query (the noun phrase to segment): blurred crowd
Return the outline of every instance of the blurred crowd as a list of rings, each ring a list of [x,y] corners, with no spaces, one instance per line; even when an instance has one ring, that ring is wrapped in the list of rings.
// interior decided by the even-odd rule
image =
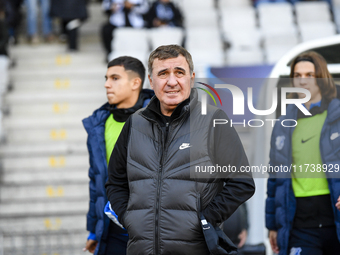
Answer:
[[[80,25],[82,21],[86,20],[87,16],[86,4],[87,0],[0,0],[1,39],[13,44],[18,44],[22,26],[26,27],[24,34],[27,42],[33,44],[44,42],[48,43],[53,42],[58,35],[60,39],[67,38],[69,50],[77,50],[77,29]],[[56,18],[60,21],[58,23],[60,27],[54,29],[53,22],[54,18]]]
[[[55,41],[66,42],[68,51],[79,51],[78,33],[80,25],[88,18],[87,3],[94,1],[102,4],[102,8],[107,17],[107,21],[100,29],[100,38],[107,57],[112,50],[113,31],[117,28],[124,27],[143,28],[149,28],[165,26],[176,27],[183,27],[183,12],[185,11],[180,9],[176,1],[166,0],[0,0],[0,54],[7,55],[7,47],[8,43],[16,44],[23,41],[32,44],[57,42]],[[300,0],[252,0],[253,7],[265,2],[285,2],[294,3]],[[331,0],[324,0],[328,2],[331,4]],[[216,4],[219,0],[214,0]]]
[[[78,35],[78,30],[81,25],[88,17],[87,5],[90,0],[0,0],[0,54],[7,55],[7,47],[8,43],[17,44],[22,41],[32,44],[45,43],[49,43],[57,41],[67,42],[69,52],[79,50]],[[102,2],[103,11],[107,16],[107,22],[102,26],[100,34],[103,46],[107,54],[111,52],[111,45],[113,30],[120,27],[148,28],[164,26],[173,26],[182,27],[183,21],[181,12],[177,6],[169,0],[159,0],[151,2],[147,0],[103,0],[98,2]],[[25,36],[20,37],[21,33]],[[24,37],[24,40],[19,39]]]

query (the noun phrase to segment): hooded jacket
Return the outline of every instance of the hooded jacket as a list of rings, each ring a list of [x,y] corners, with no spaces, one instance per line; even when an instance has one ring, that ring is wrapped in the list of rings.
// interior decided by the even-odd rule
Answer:
[[[234,129],[227,126],[216,128],[212,126],[214,118],[227,118],[224,112],[214,107],[208,106],[207,115],[201,115],[201,105],[198,99],[197,92],[194,88],[191,92],[191,99],[180,103],[172,114],[172,121],[162,124],[162,115],[159,109],[159,100],[154,96],[147,108],[134,113],[124,127],[118,140],[109,164],[109,179],[106,185],[109,200],[120,221],[128,231],[129,235],[127,254],[158,254],[209,254],[200,225],[199,214],[202,210],[205,218],[214,225],[221,223],[231,215],[239,205],[251,197],[254,192],[254,183],[252,177],[246,174],[241,176],[246,179],[238,179],[231,173],[221,177],[214,174],[195,174],[196,166],[233,165],[238,169],[248,164],[242,145],[237,134]]]
[[[282,173],[280,178],[269,178],[267,187],[266,212],[266,227],[270,230],[278,231],[277,242],[280,250],[279,255],[286,255],[288,251],[289,237],[293,224],[296,208],[296,199],[292,187],[292,182],[290,177],[291,173]],[[340,241],[340,213],[335,206],[337,200],[340,194],[340,176],[339,172],[340,158],[340,99],[333,99],[328,106],[326,119],[322,128],[320,140],[320,148],[322,163],[333,167],[333,170],[326,172],[334,216],[335,225],[337,230],[337,236]],[[284,127],[280,124],[283,119],[291,119],[296,120],[298,116],[298,108],[294,105],[287,106],[287,115],[281,117],[274,127],[271,139],[270,162],[270,166],[286,166],[290,167],[292,163],[292,135],[295,127]],[[338,170],[335,169],[337,164]]]
[[[150,90],[144,89],[141,93],[138,101],[134,107],[127,109],[113,109],[114,107],[108,103],[105,104],[98,109],[90,116],[82,121],[88,135],[87,144],[90,160],[89,178],[90,178],[89,188],[90,196],[89,209],[87,215],[87,224],[86,229],[92,233],[94,233],[98,242],[94,255],[104,255],[106,248],[106,241],[108,234],[110,219],[104,214],[104,208],[108,200],[105,191],[105,183],[108,177],[107,170],[106,150],[105,139],[105,124],[107,119],[110,115],[112,113],[120,119],[116,120],[120,122],[125,122],[126,118],[134,112],[142,107],[145,107],[154,93]]]

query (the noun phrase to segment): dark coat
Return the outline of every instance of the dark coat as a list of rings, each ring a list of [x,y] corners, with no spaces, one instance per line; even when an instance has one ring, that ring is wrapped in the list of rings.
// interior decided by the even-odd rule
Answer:
[[[292,187],[290,174],[288,171],[286,178],[269,178],[267,187],[266,212],[266,227],[270,230],[274,230],[278,231],[277,240],[280,251],[280,255],[285,255],[288,251],[289,237],[293,224],[296,208],[296,201]],[[329,105],[326,119],[321,132],[320,143],[320,151],[323,164],[331,164],[334,166],[340,164],[340,138],[334,139],[331,138],[332,134],[336,134],[340,129],[340,100],[334,98]],[[282,127],[281,123],[282,119],[297,119],[298,109],[294,104],[287,107],[287,115],[279,118],[280,119],[274,127],[271,140],[270,161],[270,166],[279,166],[281,165],[290,167],[292,163],[292,151],[291,138],[294,128],[292,127]],[[339,172],[334,169],[334,173],[326,172],[331,199],[338,239],[340,240],[340,212],[336,209],[335,205],[340,193],[340,183]],[[282,148],[278,149],[276,143],[276,138],[280,136],[285,137]]]
[[[170,2],[164,5],[171,10],[173,15],[171,19],[163,19],[157,16],[157,9],[158,5],[162,5],[162,3],[158,1],[157,1],[155,2],[154,2],[149,11],[146,15],[147,22],[147,26],[150,28],[153,27],[153,20],[157,18],[158,19],[164,24],[171,26],[180,27],[184,26],[183,25],[183,19],[182,15],[180,11],[174,4]]]
[[[51,0],[51,6],[50,15],[53,17],[57,17],[62,19],[63,20],[69,20],[78,19],[83,20],[87,19],[88,15],[87,8],[86,9],[87,0]]]
[[[3,0],[3,1],[5,5],[6,16],[6,20],[8,27],[16,27],[20,24],[22,17],[21,10],[21,6],[23,2],[23,0]]]
[[[218,136],[216,129],[212,128],[212,120],[220,110],[208,105],[207,116],[201,115],[201,106],[197,96],[197,91],[193,89],[191,102],[183,106],[178,116],[163,129],[157,119],[158,114],[151,109],[158,108],[158,99],[154,97],[146,109],[142,109],[130,117],[130,126],[126,123],[118,140],[109,164],[109,179],[106,185],[108,197],[120,221],[128,231],[129,235],[127,254],[187,254],[204,255],[209,254],[201,228],[199,215],[201,211],[209,222],[223,222],[242,203],[251,197],[254,191],[254,184],[251,178],[242,179],[232,178],[218,178],[213,174],[195,176],[195,166],[204,166],[225,165],[222,159],[230,158],[229,162],[237,168],[248,163],[242,149],[238,157],[233,157],[225,150],[214,153],[215,143],[210,141],[216,134],[221,144],[229,144],[237,134],[233,129]],[[238,151],[241,145],[237,137],[236,142],[230,148]],[[125,146],[124,139],[126,133],[130,133],[127,146]],[[123,165],[120,173],[119,165]]]
[[[87,144],[90,160],[89,176],[90,180],[89,186],[90,196],[89,209],[87,215],[87,224],[86,229],[95,234],[98,242],[99,242],[93,255],[104,255],[106,250],[106,243],[109,229],[110,219],[104,214],[104,208],[108,200],[106,194],[104,185],[107,180],[107,165],[106,156],[105,133],[105,124],[107,119],[111,113],[107,107],[111,106],[107,103],[98,109],[89,117],[82,121],[88,135]],[[144,97],[143,107],[145,107],[153,95],[153,91],[143,89],[142,93]]]

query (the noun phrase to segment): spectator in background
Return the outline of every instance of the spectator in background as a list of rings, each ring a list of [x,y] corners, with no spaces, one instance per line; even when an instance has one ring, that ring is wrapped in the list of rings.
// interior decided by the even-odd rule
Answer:
[[[88,15],[86,6],[87,0],[51,0],[51,16],[54,17],[60,18],[62,22],[62,25],[66,32],[68,45],[68,50],[72,52],[78,51],[79,47],[78,38],[78,31],[83,21],[87,19]]]
[[[340,248],[340,183],[339,174],[340,156],[339,152],[340,144],[340,100],[336,98],[337,92],[333,79],[327,68],[327,64],[324,58],[316,52],[308,52],[298,55],[291,63],[291,69],[292,87],[308,89],[312,97],[304,105],[311,115],[304,115],[293,103],[287,107],[287,114],[280,117],[280,121],[276,122],[272,132],[270,156],[270,167],[285,166],[292,169],[291,173],[271,172],[267,186],[266,213],[266,226],[269,231],[269,239],[273,251],[281,255],[292,254],[306,255],[339,254]],[[296,126],[282,127],[279,123],[284,119],[296,120]],[[305,93],[294,93],[293,98],[305,98]]]
[[[149,6],[147,0],[103,0],[102,4],[104,11],[108,13],[109,17],[109,22],[103,25],[101,32],[102,41],[107,55],[107,57],[112,50],[111,43],[113,39],[113,29],[120,27],[126,27],[143,28],[145,25],[143,16],[148,12]]]
[[[6,21],[8,29],[9,35],[10,40],[13,41],[14,44],[18,43],[18,36],[17,31],[22,19],[21,8],[23,0],[4,0],[6,13]]]
[[[153,3],[147,15],[148,26],[149,28],[154,27],[166,26],[175,27],[182,27],[183,25],[183,20],[182,15],[179,9],[169,0],[158,0]]]
[[[39,38],[37,29],[37,25],[38,21],[37,22],[38,12],[38,4],[39,2],[41,8],[42,22],[42,31],[44,39],[49,42],[52,41],[53,37],[51,33],[52,28],[51,24],[50,11],[50,0],[25,0],[26,7],[27,11],[27,29],[29,42],[34,43],[39,43]]]
[[[90,233],[84,251],[88,251],[97,255],[125,255],[128,237],[127,232],[111,221],[104,213],[104,208],[108,200],[106,194],[104,186],[108,176],[107,169],[108,162],[117,139],[125,122],[132,113],[145,106],[150,100],[154,93],[150,90],[146,89],[142,89],[145,76],[145,68],[139,60],[128,56],[124,56],[115,59],[110,62],[107,69],[105,87],[107,91],[108,102],[94,112],[93,115],[83,120],[84,126],[88,134],[88,138],[87,142],[90,159],[90,167],[89,171],[90,183],[90,204],[87,216],[87,229]]]
[[[5,5],[4,0],[0,0],[0,56],[3,55],[8,56],[8,50],[7,52],[8,42],[8,29],[6,24],[5,15]]]

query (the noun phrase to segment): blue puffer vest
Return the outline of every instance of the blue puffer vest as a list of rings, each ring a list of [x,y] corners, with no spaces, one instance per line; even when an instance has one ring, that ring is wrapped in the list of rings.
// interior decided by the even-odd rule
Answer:
[[[144,116],[142,111],[131,116],[131,128],[128,148],[127,167],[127,173],[129,181],[129,198],[127,210],[122,219],[129,235],[127,254],[191,254],[202,255],[209,254],[200,225],[199,214],[223,188],[224,180],[216,178],[212,175],[208,178],[192,178],[190,174],[193,170],[195,165],[213,165],[209,152],[212,148],[208,141],[213,134],[210,128],[214,114],[218,109],[208,106],[206,117],[201,114],[201,106],[196,97],[190,102],[191,109],[188,105],[184,107],[180,116],[170,123],[166,144],[163,132],[158,123],[154,120]],[[180,149],[185,144],[190,144],[190,149]]]
[[[105,186],[104,185],[107,179],[107,163],[106,158],[105,135],[105,123],[111,112],[107,109],[109,105],[108,102],[98,109],[89,117],[83,120],[83,124],[88,134],[87,144],[90,160],[89,179],[90,177],[89,187],[90,195],[89,210],[87,216],[87,224],[86,229],[91,232],[96,234],[96,238],[99,243],[98,244],[94,254],[104,254],[106,249],[106,243],[101,241],[106,239],[110,222],[110,220],[104,213],[104,208],[108,200],[106,194]]]
[[[89,205],[89,210],[87,214],[87,223],[86,228],[90,233],[95,233],[98,244],[94,253],[94,255],[106,255],[106,248],[110,219],[104,214],[104,208],[108,200],[106,193],[105,184],[108,178],[108,172],[106,156],[105,131],[105,124],[107,119],[111,114],[108,108],[110,104],[106,103],[98,109],[89,117],[83,120],[83,124],[88,134],[87,145],[89,154],[90,162],[89,176],[90,180],[89,185],[90,198]],[[145,94],[143,106],[144,107],[149,103],[153,93],[152,91],[144,89],[141,93]]]
[[[280,251],[279,255],[286,255],[288,251],[289,235],[292,228],[296,209],[296,201],[292,187],[290,173],[284,173],[280,175],[281,178],[269,178],[267,187],[266,212],[266,227],[270,230],[278,230],[277,240]],[[321,132],[320,143],[320,151],[323,164],[332,165],[340,164],[340,99],[333,99],[329,105],[326,119]],[[292,162],[292,148],[291,139],[295,127],[283,127],[280,122],[284,119],[297,119],[298,109],[294,104],[287,107],[287,115],[281,117],[274,127],[271,139],[270,162],[270,166],[290,166]],[[333,168],[333,172],[326,172],[333,208],[334,216],[338,239],[340,240],[340,212],[336,209],[335,205],[340,193],[340,172]]]

